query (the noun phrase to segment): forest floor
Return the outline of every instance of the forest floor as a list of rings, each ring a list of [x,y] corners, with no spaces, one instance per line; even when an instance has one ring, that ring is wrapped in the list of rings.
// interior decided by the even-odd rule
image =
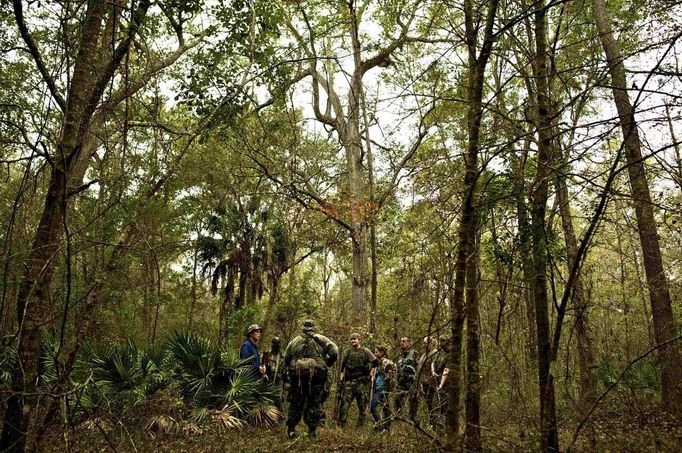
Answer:
[[[44,439],[42,451],[107,452],[318,452],[322,451],[339,452],[421,452],[439,451],[434,439],[438,434],[428,429],[419,432],[412,425],[396,421],[390,433],[376,434],[370,426],[358,428],[351,425],[343,429],[335,426],[321,427],[316,438],[310,438],[305,433],[305,425],[299,425],[297,438],[290,440],[286,437],[284,424],[269,428],[248,428],[240,430],[184,429],[169,433],[151,434],[142,423],[135,425],[126,424],[115,427],[101,423],[99,427],[92,423],[80,427],[68,433],[69,447],[66,446],[64,433],[55,433]],[[572,450],[580,452],[673,452],[682,451],[682,427],[678,421],[651,416],[635,424],[624,423],[622,418],[611,417],[593,422],[586,426]],[[484,451],[491,452],[523,451],[528,452],[538,451],[536,429],[520,420],[508,420],[503,427],[500,423],[496,429],[484,428],[482,434]],[[570,444],[572,430],[562,429],[560,435],[562,450]]]

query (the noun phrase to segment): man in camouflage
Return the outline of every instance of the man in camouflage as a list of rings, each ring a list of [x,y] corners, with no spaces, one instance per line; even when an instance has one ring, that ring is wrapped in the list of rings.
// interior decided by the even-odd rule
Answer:
[[[347,417],[349,408],[353,401],[357,402],[359,414],[358,415],[357,426],[362,426],[364,423],[368,403],[370,379],[374,374],[374,368],[378,363],[377,359],[370,350],[361,346],[361,339],[359,333],[354,333],[350,335],[351,348],[346,351],[342,360],[339,380],[343,385],[344,391],[339,410],[338,424],[342,426],[346,424]]]
[[[409,415],[412,420],[416,420],[417,406],[416,390],[414,387],[417,365],[417,357],[416,352],[411,346],[410,340],[406,335],[400,338],[400,352],[396,358],[397,378],[395,405],[396,412],[401,411],[405,399],[408,398],[409,408]],[[409,397],[411,391],[415,393],[412,397]]]
[[[296,427],[302,417],[308,428],[309,435],[314,437],[321,418],[323,418],[322,404],[325,396],[328,368],[334,364],[338,357],[338,348],[330,339],[323,335],[316,333],[316,326],[312,320],[305,320],[303,326],[303,333],[292,340],[287,347],[284,356],[284,363],[288,370],[288,378],[290,385],[288,396],[289,406],[287,424],[287,436],[292,439],[295,435]]]

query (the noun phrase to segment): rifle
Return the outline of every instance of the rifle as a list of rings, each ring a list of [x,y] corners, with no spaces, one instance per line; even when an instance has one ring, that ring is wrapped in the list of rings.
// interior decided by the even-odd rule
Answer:
[[[263,378],[267,381],[269,380],[268,371],[268,369],[270,365],[270,351],[264,351],[262,355],[262,364],[265,368],[267,373],[263,375]]]
[[[345,380],[337,380],[336,395],[334,402],[332,417],[335,421],[338,421],[340,416],[340,407],[343,396],[345,389]]]
[[[275,363],[275,366],[273,374],[272,383],[274,384],[276,380],[278,374],[279,368],[281,361],[281,353],[277,355],[277,359]],[[270,356],[268,356],[269,361],[270,360]]]
[[[371,407],[373,398],[375,393],[374,386],[376,374],[371,377],[370,384],[370,392],[368,405],[368,409],[371,415]]]

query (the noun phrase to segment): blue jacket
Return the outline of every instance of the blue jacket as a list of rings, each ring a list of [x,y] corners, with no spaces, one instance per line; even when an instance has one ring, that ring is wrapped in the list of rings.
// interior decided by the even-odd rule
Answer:
[[[258,350],[257,345],[252,342],[250,338],[247,338],[243,344],[240,351],[240,359],[246,359],[252,356],[254,356],[252,363],[253,367],[253,371],[256,376],[260,376],[258,369],[260,366],[260,356]]]

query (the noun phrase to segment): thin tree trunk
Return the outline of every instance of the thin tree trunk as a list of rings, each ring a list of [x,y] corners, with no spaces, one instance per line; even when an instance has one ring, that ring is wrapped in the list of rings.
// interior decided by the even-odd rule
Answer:
[[[367,153],[368,173],[369,195],[369,209],[368,209],[370,228],[370,261],[371,265],[370,306],[370,312],[368,329],[371,334],[376,333],[377,288],[377,249],[376,226],[375,194],[374,179],[373,156],[369,131],[369,126],[364,88],[362,91],[362,107],[365,132],[365,142]]]
[[[228,316],[231,308],[234,302],[234,292],[236,276],[236,268],[231,265],[227,272],[224,297],[221,301],[219,316],[219,343],[224,346],[227,342],[228,338]]]
[[[451,314],[453,320],[451,333],[454,340],[461,336],[459,323],[463,321],[462,309],[466,284],[476,287],[476,281],[467,281],[467,263],[474,259],[476,232],[476,209],[475,205],[481,122],[483,110],[482,98],[485,71],[493,46],[493,28],[499,0],[491,0],[488,6],[482,44],[479,54],[477,50],[478,33],[474,17],[476,13],[472,0],[465,0],[464,7],[468,56],[467,104],[467,127],[468,137],[465,164],[464,187],[464,196],[460,223],[458,233],[458,246],[455,265],[455,276]],[[455,345],[450,354],[451,365],[456,369],[446,382],[449,397],[446,416],[447,420],[447,444],[453,448],[457,444],[459,433],[459,367],[461,360],[461,345]],[[478,344],[471,343],[471,347],[478,347]]]
[[[658,344],[663,344],[676,336],[677,332],[669,289],[669,284],[665,272],[646,172],[642,157],[641,144],[633,107],[628,96],[625,68],[618,44],[614,37],[611,26],[612,20],[603,0],[592,0],[593,16],[606,57],[611,78],[614,101],[618,112],[623,139],[623,148],[628,166],[628,175],[634,204],[653,319],[655,339]],[[662,407],[678,417],[682,416],[682,358],[677,342],[670,342],[661,347],[659,353],[661,367]]]
[[[188,330],[192,330],[197,300],[197,275],[198,259],[199,249],[197,244],[195,244],[193,258],[193,262],[191,284],[191,303],[188,318]]]
[[[534,300],[537,331],[538,363],[538,378],[540,395],[541,451],[559,452],[558,433],[555,403],[554,378],[551,372],[551,337],[548,308],[547,273],[546,213],[552,157],[552,128],[548,90],[548,83],[545,0],[541,0],[536,3],[534,15],[536,56],[534,61],[533,70],[536,81],[536,116],[538,140],[537,172],[531,196],[531,213],[532,257],[534,276],[533,296]]]

